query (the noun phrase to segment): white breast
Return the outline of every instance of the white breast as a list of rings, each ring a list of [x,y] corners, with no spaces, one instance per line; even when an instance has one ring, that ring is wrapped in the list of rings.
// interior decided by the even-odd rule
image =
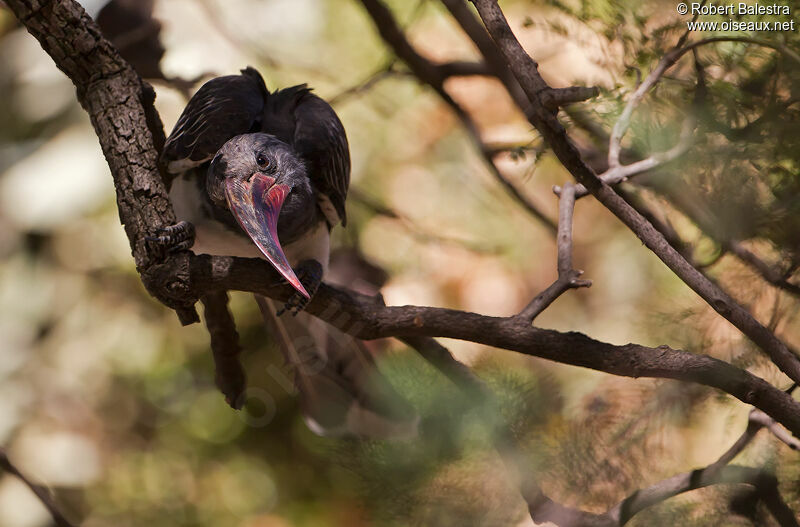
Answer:
[[[288,245],[283,247],[288,260],[293,267],[304,260],[311,259],[318,261],[323,266],[323,276],[327,273],[330,251],[330,233],[327,225],[324,221],[320,221],[314,229],[306,235]]]

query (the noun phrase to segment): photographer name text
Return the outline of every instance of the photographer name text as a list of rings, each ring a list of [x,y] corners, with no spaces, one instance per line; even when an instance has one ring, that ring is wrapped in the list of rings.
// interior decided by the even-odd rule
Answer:
[[[718,4],[711,3],[707,4],[699,3],[691,3],[690,6],[689,14],[694,15],[790,15],[791,11],[789,5],[771,4],[763,5],[758,3],[752,4],[741,2],[740,3]]]

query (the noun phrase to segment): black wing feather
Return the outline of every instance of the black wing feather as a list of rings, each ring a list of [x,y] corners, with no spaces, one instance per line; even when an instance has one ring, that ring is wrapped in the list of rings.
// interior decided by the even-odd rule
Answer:
[[[177,122],[165,144],[162,159],[170,173],[177,173],[199,165],[212,158],[222,145],[234,136],[249,132],[259,124],[268,92],[260,73],[249,67],[240,74],[215,78],[205,83],[190,100]]]
[[[318,190],[329,198],[341,220],[343,225],[346,225],[345,202],[350,180],[350,160],[348,143],[344,127],[332,107],[326,102],[312,93],[306,93],[298,102],[294,112],[296,121],[294,137],[294,147],[309,165],[309,173]]]

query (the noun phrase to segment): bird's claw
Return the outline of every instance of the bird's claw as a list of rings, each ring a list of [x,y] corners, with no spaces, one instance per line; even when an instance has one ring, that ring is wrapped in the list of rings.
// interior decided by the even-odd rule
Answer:
[[[309,300],[307,299],[299,293],[295,292],[290,299],[286,302],[284,306],[277,311],[277,316],[281,316],[287,311],[293,315],[291,316],[296,316],[299,312],[303,310],[307,304]]]
[[[156,245],[169,254],[179,251],[190,249],[194,243],[195,239],[195,230],[194,225],[186,221],[179,221],[178,223],[158,229],[156,236],[146,236],[145,240]]]
[[[321,264],[315,260],[304,260],[299,264],[295,270],[296,275],[306,290],[312,298],[321,284],[323,271]],[[276,314],[279,316],[288,311],[294,316],[304,309],[310,300],[296,290],[285,304]]]

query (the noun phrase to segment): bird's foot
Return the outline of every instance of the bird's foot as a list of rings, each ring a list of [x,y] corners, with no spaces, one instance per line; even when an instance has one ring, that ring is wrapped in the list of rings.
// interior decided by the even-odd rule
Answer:
[[[146,236],[146,241],[150,242],[159,247],[167,254],[178,251],[190,249],[194,243],[195,239],[195,230],[194,225],[186,221],[179,221],[178,223],[158,229],[156,236]]]
[[[322,282],[323,269],[321,264],[315,260],[310,259],[300,262],[294,270],[296,275],[312,299]],[[277,312],[277,316],[281,316],[284,312],[288,311],[294,316],[304,309],[310,300],[296,290],[283,307]]]

